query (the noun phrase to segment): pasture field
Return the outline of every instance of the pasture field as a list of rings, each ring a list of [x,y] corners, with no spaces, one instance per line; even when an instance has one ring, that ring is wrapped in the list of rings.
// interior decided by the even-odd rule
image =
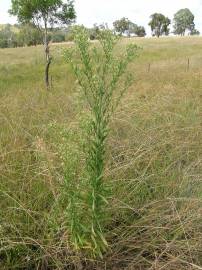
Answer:
[[[135,43],[141,47],[138,57],[130,67],[135,79],[133,84],[125,95],[113,117],[107,148],[105,180],[110,190],[110,200],[106,210],[108,218],[105,228],[105,234],[110,248],[102,258],[91,260],[85,253],[75,252],[71,245],[65,212],[68,196],[64,191],[64,171],[68,170],[76,184],[82,171],[85,154],[81,148],[86,120],[86,105],[82,99],[72,71],[62,56],[62,48],[71,46],[67,44],[50,45],[54,60],[51,66],[52,88],[49,92],[45,89],[43,80],[44,62],[43,50],[41,46],[25,48],[0,49],[0,270],[19,269],[29,270],[70,269],[165,270],[202,269],[202,37],[191,37],[177,38],[168,38],[123,39],[117,48],[117,54],[128,42]]]

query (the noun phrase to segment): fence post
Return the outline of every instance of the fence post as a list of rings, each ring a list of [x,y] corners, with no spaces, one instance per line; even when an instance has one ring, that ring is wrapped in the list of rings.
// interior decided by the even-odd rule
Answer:
[[[190,59],[188,57],[187,64],[187,71],[189,71],[190,67]]]
[[[51,75],[51,82],[50,83],[52,89],[53,87],[53,77]]]
[[[151,64],[149,62],[148,67],[148,74],[150,72],[151,68]]]

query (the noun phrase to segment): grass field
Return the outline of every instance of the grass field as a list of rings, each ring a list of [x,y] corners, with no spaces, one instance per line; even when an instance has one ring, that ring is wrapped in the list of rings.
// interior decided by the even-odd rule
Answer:
[[[111,130],[108,142],[105,178],[111,192],[107,213],[109,219],[104,230],[110,247],[102,259],[90,260],[84,254],[73,252],[69,239],[69,233],[66,225],[65,206],[65,198],[61,199],[63,187],[64,169],[69,169],[76,183],[82,171],[85,154],[80,146],[83,140],[82,129],[85,124],[86,105],[81,98],[72,72],[61,56],[61,48],[69,45],[52,45],[53,61],[51,68],[52,88],[50,92],[45,91],[43,78],[44,62],[42,47],[7,49],[0,49],[0,269],[41,269],[86,269],[169,270],[202,269],[202,94],[202,37],[169,38],[124,39],[117,49],[117,53],[129,42],[136,43],[142,47],[139,56],[130,67],[136,79],[123,99],[111,122]]]

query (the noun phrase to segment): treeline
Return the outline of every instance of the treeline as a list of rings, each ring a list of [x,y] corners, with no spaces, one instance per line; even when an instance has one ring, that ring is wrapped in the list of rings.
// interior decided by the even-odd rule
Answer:
[[[186,32],[189,35],[198,35],[201,33],[195,28],[195,24],[194,21],[195,17],[191,11],[189,9],[185,8],[186,9],[181,9],[174,15],[173,22],[173,34],[178,35],[184,36]],[[159,37],[164,35],[167,36],[170,34],[170,27],[172,22],[171,19],[160,13],[155,13],[150,16],[150,20],[148,24],[150,26],[152,35],[153,36]],[[113,24],[115,32],[119,34],[120,35],[125,35],[129,37],[132,35],[133,36],[145,36],[146,34],[145,28],[143,26],[139,26],[128,19],[124,17],[123,18],[114,22]]]
[[[3,26],[0,31],[0,48],[7,48],[29,46],[35,46],[44,43],[42,31],[33,24],[29,23],[30,24],[17,24],[13,26],[9,24]],[[178,35],[185,35],[186,33],[189,35],[199,35],[200,33],[195,27],[194,19],[195,19],[194,15],[189,9],[185,8],[180,10],[174,15],[173,22],[173,34]],[[127,18],[124,17],[120,19],[113,22],[113,30],[117,35],[132,37],[130,36],[142,37],[146,36],[146,31],[144,27],[137,24],[131,21]],[[153,36],[159,37],[164,35],[167,36],[171,33],[170,29],[171,23],[171,19],[160,13],[155,13],[150,16],[150,20],[148,24],[150,26],[152,35]],[[72,41],[73,36],[72,31],[73,33],[74,26],[68,26],[68,27],[49,29],[48,34],[48,41],[60,43],[61,42]],[[90,39],[93,40],[97,39],[99,32],[109,27],[106,25],[99,25],[95,24],[92,28],[88,29],[89,33]]]
[[[28,23],[30,24],[21,24],[9,25],[11,24],[2,25],[0,32],[0,48],[12,48],[17,47],[34,46],[44,44],[44,40],[43,29],[38,29],[34,24]],[[48,29],[48,42],[58,43],[68,41],[73,41],[73,35],[74,29],[76,25],[69,26],[60,28],[58,27]],[[98,33],[109,26],[105,25],[100,25],[94,24],[94,26],[88,29],[90,39],[92,40],[97,39]]]
[[[0,31],[0,48],[12,48],[16,47],[33,46],[39,45],[44,43],[44,40],[42,31],[32,24],[27,24],[17,25],[17,24],[13,26],[9,24],[2,26],[2,28]],[[48,40],[52,42],[61,42],[68,41],[70,33],[69,32],[69,28],[55,28],[48,31]]]

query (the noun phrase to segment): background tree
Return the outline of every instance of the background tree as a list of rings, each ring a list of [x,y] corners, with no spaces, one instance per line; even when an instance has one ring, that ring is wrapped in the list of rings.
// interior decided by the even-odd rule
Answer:
[[[144,37],[146,34],[145,28],[143,26],[139,26],[136,24],[132,22],[130,22],[129,25],[129,30],[128,28],[129,35],[134,35],[140,37]]]
[[[104,23],[106,24],[95,24],[94,23],[93,28],[88,29],[89,33],[89,36],[91,40],[99,39],[100,33],[105,30],[109,30],[108,24]]]
[[[200,33],[197,29],[193,29],[190,33],[190,35],[193,35],[191,36],[196,35],[200,35]]]
[[[35,46],[43,43],[43,37],[41,31],[32,24],[24,24],[19,28],[19,32],[17,36],[17,45],[20,46]]]
[[[146,35],[146,31],[144,27],[142,26],[137,26],[136,33],[135,31],[136,36],[141,37],[147,36]]]
[[[65,40],[65,38],[67,31],[68,30],[64,29],[56,28],[56,30],[55,28],[51,34],[51,41],[54,43],[58,43],[66,41]]]
[[[128,35],[129,25],[130,27],[130,21],[128,20],[129,19],[124,17],[119,20],[116,20],[113,24],[115,32],[116,32],[120,35],[122,35],[126,33],[126,31]]]
[[[194,16],[191,11],[187,8],[183,9],[180,9],[174,16],[174,32],[175,34],[184,36],[187,29],[190,33],[194,31],[195,27],[194,20]]]
[[[51,63],[51,59],[49,47],[48,32],[49,26],[51,29],[54,25],[59,23],[64,24],[70,24],[76,17],[74,8],[73,1],[69,0],[64,1],[60,0],[19,0],[12,0],[12,5],[10,10],[10,14],[18,17],[18,21],[22,23],[32,23],[38,27],[43,34],[44,40],[44,44],[46,60],[45,76],[45,80],[47,88],[49,88],[49,68]]]
[[[12,29],[10,24],[7,24],[1,29],[0,34],[0,47],[3,48],[8,48],[17,47],[17,33],[15,33]]]
[[[149,23],[150,28],[151,26],[152,35],[155,36],[160,37],[162,35],[169,35],[169,30],[170,32],[169,25],[171,24],[171,20],[167,17],[160,13],[155,13],[150,16],[151,20]]]
[[[89,29],[90,37],[91,40],[96,40],[98,37],[100,30],[99,26],[96,24],[94,24],[92,28]]]

